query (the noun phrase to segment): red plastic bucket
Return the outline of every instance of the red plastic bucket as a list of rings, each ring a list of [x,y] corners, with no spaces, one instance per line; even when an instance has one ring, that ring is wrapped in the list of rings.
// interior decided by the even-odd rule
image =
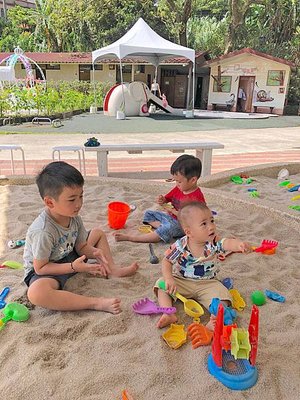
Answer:
[[[125,203],[121,202],[112,202],[108,204],[108,223],[111,229],[119,229],[123,228],[125,224],[129,214],[131,210],[129,205]]]

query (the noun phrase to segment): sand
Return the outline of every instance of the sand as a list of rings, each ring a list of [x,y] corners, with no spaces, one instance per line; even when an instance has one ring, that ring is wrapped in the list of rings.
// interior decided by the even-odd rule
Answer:
[[[284,213],[275,211],[290,204],[285,190],[277,190],[277,178],[262,175],[258,184],[262,199],[252,199],[238,187],[225,181],[216,187],[203,189],[209,205],[218,212],[217,221],[220,233],[224,235],[233,234],[257,246],[263,238],[278,240],[280,244],[275,255],[269,256],[253,253],[248,255],[234,254],[221,264],[220,278],[233,277],[235,286],[246,300],[247,308],[238,315],[238,325],[247,327],[251,310],[250,297],[252,291],[268,289],[276,291],[286,296],[286,302],[282,304],[269,300],[260,309],[259,349],[257,358],[258,382],[254,387],[244,392],[230,391],[209,374],[207,367],[207,358],[210,352],[210,345],[193,350],[190,341],[178,350],[169,349],[161,336],[165,329],[159,330],[154,326],[159,316],[142,316],[134,314],[131,308],[132,303],[146,296],[154,300],[151,287],[160,274],[160,265],[150,265],[148,245],[125,242],[115,243],[112,230],[108,228],[106,208],[109,201],[120,200],[138,206],[130,216],[124,231],[136,230],[145,209],[156,207],[154,200],[158,194],[165,193],[172,187],[172,183],[151,183],[105,179],[87,181],[85,188],[85,202],[81,214],[88,229],[100,225],[108,236],[115,260],[124,266],[136,260],[140,263],[140,271],[134,277],[108,280],[80,274],[68,281],[66,288],[75,292],[95,296],[119,296],[122,300],[122,313],[116,316],[106,313],[89,311],[75,312],[54,312],[31,306],[26,297],[26,288],[22,281],[23,271],[10,269],[0,269],[1,287],[10,286],[11,290],[7,301],[19,301],[31,308],[31,318],[25,323],[9,322],[1,332],[0,365],[0,396],[6,400],[79,399],[112,400],[121,399],[121,391],[126,388],[135,400],[228,399],[298,399],[300,374],[299,361],[300,298],[299,245],[299,217],[295,211]],[[35,184],[5,185],[0,187],[1,213],[0,241],[1,261],[10,259],[22,262],[22,249],[11,250],[7,246],[7,240],[23,238],[29,225],[43,208]],[[182,304],[177,304],[179,319],[186,327],[193,321],[184,313]],[[154,249],[161,261],[166,245],[155,243]],[[209,317],[207,312],[201,321],[206,322]],[[294,176],[294,180],[300,180],[300,174]]]

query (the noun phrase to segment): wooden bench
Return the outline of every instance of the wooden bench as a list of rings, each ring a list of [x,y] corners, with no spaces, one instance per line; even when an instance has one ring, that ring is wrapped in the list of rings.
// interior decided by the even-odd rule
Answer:
[[[202,161],[202,172],[201,176],[204,177],[211,174],[212,154],[213,149],[223,149],[224,145],[217,142],[197,142],[195,143],[168,143],[150,144],[142,143],[138,144],[102,145],[102,144],[98,147],[85,147],[85,152],[97,152],[97,163],[99,176],[108,176],[108,156],[109,152],[118,151],[125,151],[131,154],[140,154],[144,151],[157,151],[166,150],[175,153],[183,153],[187,150],[196,150],[196,156]]]
[[[215,111],[218,109],[216,108],[226,109],[227,111],[231,111],[232,107],[233,107],[233,103],[212,103],[212,110]]]
[[[275,107],[275,104],[271,102],[255,102],[252,104],[254,108],[254,113],[257,113],[257,109],[260,108],[268,108],[270,109],[270,113],[272,114]]]
[[[19,145],[11,145],[13,144],[6,145],[2,144],[4,145],[0,145],[0,152],[4,150],[6,150],[10,151],[11,165],[11,169],[13,176],[15,173],[15,167],[14,162],[15,162],[14,158],[13,151],[18,151],[18,149],[21,153],[23,167],[24,175],[26,175],[25,160],[24,152],[23,148]]]

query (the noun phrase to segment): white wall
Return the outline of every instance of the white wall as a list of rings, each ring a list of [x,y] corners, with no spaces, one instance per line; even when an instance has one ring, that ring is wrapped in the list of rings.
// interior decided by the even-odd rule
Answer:
[[[274,100],[271,102],[260,103],[262,102],[255,102],[255,92],[253,98],[253,104],[260,107],[258,111],[269,112],[269,108],[263,108],[263,106],[274,106],[274,113],[282,115],[290,77],[290,68],[288,65],[247,53],[210,64],[211,68],[211,75],[218,76],[218,65],[222,66],[221,67],[222,76],[232,76],[231,89],[229,93],[215,92],[213,90],[213,85],[214,79],[210,76],[208,103],[208,109],[212,109],[212,104],[215,103],[225,104],[229,99],[231,93],[235,94],[235,98],[237,99],[239,80],[239,76],[254,76],[257,85],[253,91],[265,90]],[[281,70],[285,71],[284,81],[282,86],[267,86],[268,70]],[[283,90],[283,94],[279,92]]]

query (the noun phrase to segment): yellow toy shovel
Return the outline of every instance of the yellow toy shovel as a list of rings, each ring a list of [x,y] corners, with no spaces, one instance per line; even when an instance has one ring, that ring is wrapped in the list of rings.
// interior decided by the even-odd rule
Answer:
[[[185,297],[180,294],[176,291],[175,296],[177,298],[183,302],[184,306],[184,310],[186,314],[193,318],[195,322],[199,322],[200,320],[200,316],[204,314],[204,311],[201,305],[194,300],[185,298]],[[160,289],[164,290],[165,292],[166,288],[165,283],[164,281],[160,281],[158,285]]]

